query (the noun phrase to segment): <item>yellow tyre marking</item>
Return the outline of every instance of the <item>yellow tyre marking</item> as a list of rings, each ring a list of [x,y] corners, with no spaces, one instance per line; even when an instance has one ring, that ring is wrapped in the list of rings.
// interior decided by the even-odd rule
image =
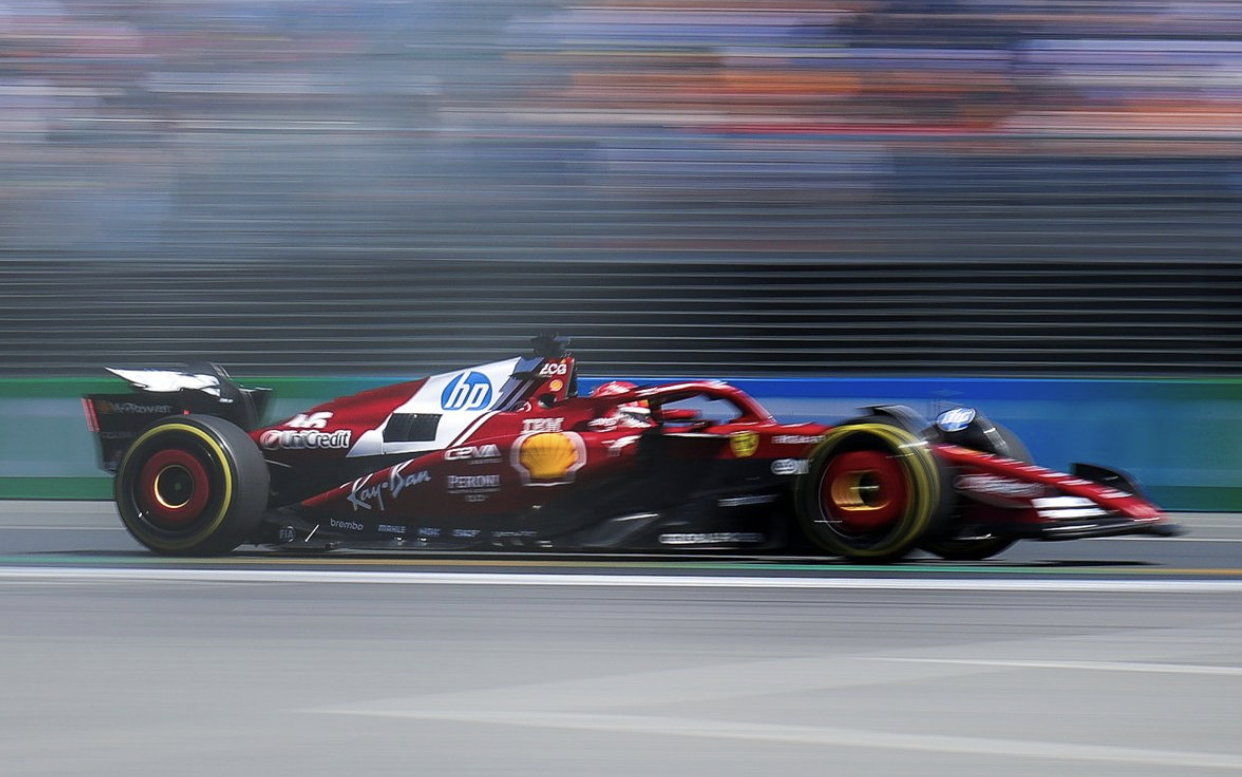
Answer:
[[[129,451],[135,450],[143,443],[159,435],[178,431],[190,434],[202,441],[215,456],[221,464],[224,497],[216,514],[205,528],[189,538],[173,541],[155,537],[142,530],[137,521],[125,521],[127,527],[137,535],[141,535],[144,541],[162,549],[171,550],[183,550],[211,536],[222,524],[232,502],[233,478],[228,458],[223,449],[208,433],[192,425],[181,423],[169,423],[152,429],[138,437],[130,447]],[[125,475],[131,463],[128,451],[117,471],[116,481],[118,492],[125,481]],[[129,504],[128,497],[124,499],[118,498],[118,504]]]
[[[903,517],[914,517],[915,521],[908,531],[899,532],[888,544],[872,548],[856,549],[852,551],[856,556],[864,557],[885,555],[912,533],[921,533],[930,522],[940,498],[940,485],[926,443],[905,430],[885,424],[863,423],[839,427],[828,434],[813,454],[813,458],[818,459],[823,451],[830,451],[845,439],[858,434],[871,434],[890,445],[893,451],[900,457],[903,469],[912,481],[911,503]]]

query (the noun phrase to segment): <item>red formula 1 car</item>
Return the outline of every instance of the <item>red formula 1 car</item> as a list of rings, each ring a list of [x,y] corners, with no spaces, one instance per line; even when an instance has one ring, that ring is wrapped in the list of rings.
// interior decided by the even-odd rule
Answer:
[[[160,554],[219,555],[245,543],[319,550],[335,547],[450,550],[501,549],[632,552],[709,550],[815,552],[861,561],[892,561],[919,547],[948,559],[984,559],[1022,539],[1056,540],[1130,533],[1170,534],[1176,531],[1131,478],[1116,470],[1079,464],[1070,475],[1036,466],[1017,438],[973,409],[955,408],[927,423],[907,407],[882,405],[839,425],[780,423],[746,392],[720,381],[699,381],[640,387],[614,383],[579,397],[575,361],[560,338],[538,337],[533,353],[335,399],[272,425],[259,424],[268,391],[241,388],[214,364],[179,371],[115,370],[135,391],[85,397],[88,420],[99,438],[102,467],[115,473],[115,497],[124,524],[138,541]]]

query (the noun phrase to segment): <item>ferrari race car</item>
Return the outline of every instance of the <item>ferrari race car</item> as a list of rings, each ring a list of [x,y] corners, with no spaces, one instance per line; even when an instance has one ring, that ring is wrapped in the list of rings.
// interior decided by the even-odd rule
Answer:
[[[334,399],[271,425],[260,423],[270,392],[240,387],[217,365],[204,364],[180,370],[110,370],[131,384],[131,392],[84,396],[88,422],[98,441],[101,467],[115,474],[115,497],[120,516],[132,536],[157,554],[218,555],[245,544],[320,551],[332,548],[642,552],[703,551],[818,553],[861,562],[893,561],[919,548],[950,560],[983,559],[1000,553],[1018,539],[1060,540],[1119,534],[1173,534],[1176,529],[1127,474],[1104,467],[1078,464],[1069,475],[1037,466],[1014,434],[969,407],[949,409],[929,423],[905,406],[876,406],[840,424],[780,423],[752,397],[723,381],[692,381],[642,387],[616,382],[579,396],[576,362],[563,339],[540,336],[532,353]]]

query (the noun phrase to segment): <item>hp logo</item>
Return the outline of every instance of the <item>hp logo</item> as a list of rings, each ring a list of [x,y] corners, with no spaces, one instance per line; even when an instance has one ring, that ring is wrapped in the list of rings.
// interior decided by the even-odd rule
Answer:
[[[474,371],[456,375],[449,383],[441,395],[441,406],[445,411],[476,410],[488,407],[492,401],[492,387],[490,382],[484,374]]]
[[[970,408],[959,407],[942,413],[937,417],[936,422],[940,429],[947,433],[959,432],[964,430],[975,420],[976,412]]]

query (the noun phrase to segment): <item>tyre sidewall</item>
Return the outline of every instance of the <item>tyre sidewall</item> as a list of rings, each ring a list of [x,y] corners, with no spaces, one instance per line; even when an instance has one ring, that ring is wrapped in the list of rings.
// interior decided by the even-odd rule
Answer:
[[[137,541],[157,552],[170,555],[205,555],[228,552],[246,540],[258,526],[266,506],[269,475],[261,453],[246,433],[230,422],[211,416],[185,415],[161,419],[143,430],[123,455],[115,478],[115,498],[123,523]],[[181,517],[176,509],[158,505],[149,469],[164,458],[184,461],[187,454],[202,467],[186,467],[200,474],[192,479],[194,488],[207,490],[203,507]]]
[[[808,473],[800,479],[795,496],[796,508],[804,534],[819,548],[851,560],[882,562],[900,558],[916,546],[923,536],[936,530],[944,512],[942,505],[945,481],[943,470],[925,441],[917,434],[884,418],[876,417],[848,422],[833,428],[817,446],[809,458]],[[823,505],[822,484],[824,475],[831,462],[840,455],[859,450],[878,450],[898,461],[904,478],[907,501],[899,518],[885,530],[866,535],[852,536],[834,529]]]
[[[921,544],[921,548],[947,561],[981,561],[1002,553],[1016,542],[1016,538],[997,534],[975,538],[955,538],[953,522],[947,522],[940,530],[930,536]],[[985,451],[1030,464],[1035,462],[1024,442],[1013,432],[1003,425],[991,422],[999,444],[988,444]]]

